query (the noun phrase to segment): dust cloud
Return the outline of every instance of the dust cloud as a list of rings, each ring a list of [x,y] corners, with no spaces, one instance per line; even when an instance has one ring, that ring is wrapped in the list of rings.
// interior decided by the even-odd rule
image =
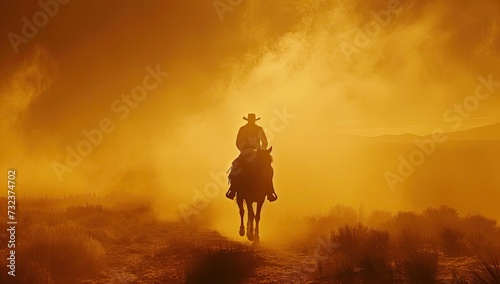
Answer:
[[[281,199],[272,205],[265,204],[263,221],[312,214],[338,203],[370,209],[413,210],[450,202],[464,213],[480,211],[481,197],[470,203],[465,188],[486,187],[492,196],[489,200],[498,199],[498,178],[478,179],[493,172],[495,161],[471,157],[478,169],[452,168],[469,156],[482,157],[481,149],[445,144],[394,193],[388,186],[383,173],[397,167],[398,156],[411,152],[413,145],[367,143],[363,136],[402,134],[428,135],[437,127],[450,131],[451,125],[443,119],[443,112],[475,92],[479,75],[500,80],[499,3],[489,0],[470,2],[392,0],[362,1],[279,1],[271,3],[255,0],[243,2],[226,13],[222,22],[211,3],[164,3],[128,5],[115,1],[100,5],[93,24],[83,20],[81,3],[71,3],[18,55],[10,54],[12,64],[1,72],[2,166],[18,168],[24,195],[55,196],[88,192],[151,201],[160,215],[169,218],[180,218],[182,205],[189,207],[201,192],[210,203],[194,215],[209,219],[212,226],[223,232],[233,231],[238,221],[236,205],[224,199],[223,175],[238,154],[234,144],[237,130],[245,122],[240,118],[251,111],[259,115],[274,148],[275,185]],[[113,103],[142,84],[148,66],[170,73],[122,120],[112,107]],[[471,128],[500,122],[498,111],[500,100],[495,94],[464,120],[464,128]],[[68,166],[68,156],[83,141],[92,141],[82,132],[100,130],[102,137],[75,166]],[[479,178],[458,182],[453,178],[458,172]],[[19,18],[34,9],[18,7]],[[21,26],[18,19],[8,18],[11,27]],[[449,199],[453,187],[460,187],[460,193]],[[488,215],[500,214],[491,206],[487,206]],[[53,36],[58,33],[68,36],[66,42]],[[212,185],[212,198],[203,192]],[[110,123],[102,128],[102,120]]]

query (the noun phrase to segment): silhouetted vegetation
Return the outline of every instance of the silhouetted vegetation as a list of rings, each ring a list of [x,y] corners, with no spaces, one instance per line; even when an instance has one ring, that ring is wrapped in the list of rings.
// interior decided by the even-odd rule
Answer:
[[[415,284],[424,283],[437,283],[438,277],[438,256],[436,252],[428,251],[417,251],[415,252],[410,252],[399,261],[397,265],[397,268],[401,273],[406,283],[411,283]]]
[[[239,283],[245,279],[252,275],[257,265],[257,262],[252,251],[234,250],[221,250],[217,251],[210,251],[200,257],[186,269],[186,283],[194,284],[211,283]]]
[[[307,219],[313,229],[318,223],[333,230],[330,236],[332,242],[339,246],[318,264],[318,281],[329,283],[363,283],[370,281],[369,283],[440,283],[445,280],[451,283],[497,283],[499,274],[498,258],[485,258],[500,247],[500,228],[496,225],[496,221],[479,215],[468,215],[460,217],[456,210],[445,206],[437,208],[430,208],[421,213],[411,212],[399,212],[394,215],[380,211],[376,211],[366,218],[350,215],[345,224],[339,226],[340,216],[348,212],[354,213],[357,211],[346,209],[329,211],[333,216],[317,216]],[[461,260],[459,264],[454,264],[449,260],[459,256]],[[364,220],[373,226],[362,225]],[[473,259],[480,259],[476,266]],[[355,220],[359,220],[358,224],[353,224]]]
[[[97,205],[72,205],[67,208],[59,204],[66,200],[34,199],[20,199],[17,233],[16,256],[18,260],[16,264],[16,283],[68,283],[77,278],[97,278],[102,277],[107,265],[104,261],[108,248],[119,243],[121,238],[126,238],[133,241],[135,236],[120,234],[123,224],[135,225],[144,224],[147,220],[151,221],[153,216],[150,207],[144,204],[128,208],[114,208]],[[7,275],[6,264],[0,268],[0,283],[12,283],[12,277]]]
[[[237,283],[257,277],[259,269],[269,264],[249,246],[242,243],[229,241],[214,231],[195,232],[184,223],[159,221],[148,204],[141,204],[116,207],[100,204],[77,205],[72,203],[67,206],[52,206],[49,199],[34,200],[19,205],[20,215],[18,230],[19,236],[17,249],[19,260],[16,272],[17,283],[71,283],[85,280],[101,283],[132,283],[136,282],[185,283]],[[300,239],[295,239],[295,245],[305,252],[314,253],[304,241],[316,244],[318,236],[326,237],[333,246],[327,251],[322,249],[312,264],[317,263],[316,273],[308,269],[311,281],[329,283],[447,283],[500,283],[500,230],[495,220],[479,215],[460,216],[454,209],[445,206],[427,209],[421,213],[376,211],[364,217],[361,211],[344,205],[336,205],[326,213],[307,217],[301,220],[291,219],[285,224],[295,225],[296,230],[304,230]],[[7,266],[3,264],[0,268],[0,283],[12,283],[6,272]],[[264,247],[257,252],[266,254],[268,250]]]
[[[477,265],[472,273],[472,278],[474,283],[481,284],[487,284],[500,283],[500,262],[498,256],[490,256],[488,257],[484,257],[479,260]]]

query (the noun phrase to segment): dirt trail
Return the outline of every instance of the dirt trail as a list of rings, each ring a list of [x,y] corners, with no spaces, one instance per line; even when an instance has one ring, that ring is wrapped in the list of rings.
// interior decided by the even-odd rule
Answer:
[[[257,257],[262,258],[262,263],[256,270],[255,275],[244,282],[248,284],[255,283],[314,283],[313,272],[317,264],[317,260],[311,252],[313,248],[308,246],[288,245],[284,245],[277,247],[270,247],[262,245],[258,247],[255,251]]]
[[[201,231],[193,232],[184,226],[176,224],[156,223],[152,224],[136,226],[126,225],[117,230],[117,235],[122,236],[111,246],[106,247],[107,250],[103,272],[99,275],[90,279],[79,279],[77,283],[184,283],[186,269],[199,255],[199,250],[204,251],[208,248],[216,250],[220,248],[229,249],[233,246],[253,246],[249,243],[231,242],[214,231]],[[303,246],[283,245],[279,247],[264,243],[253,245],[254,256],[257,261],[257,267],[253,276],[242,283],[248,284],[259,283],[312,283],[313,276],[311,267],[315,266],[316,261],[311,253],[312,249]]]

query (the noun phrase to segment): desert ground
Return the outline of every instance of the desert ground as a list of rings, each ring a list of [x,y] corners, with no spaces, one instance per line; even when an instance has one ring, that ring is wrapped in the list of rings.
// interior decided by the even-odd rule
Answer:
[[[403,212],[373,211],[363,216],[355,209],[342,205],[333,205],[328,212],[290,220],[301,233],[295,238],[282,243],[263,240],[258,243],[245,240],[228,238],[197,223],[186,224],[180,221],[167,221],[157,218],[149,204],[104,205],[100,198],[92,198],[93,203],[69,197],[58,199],[20,199],[16,274],[15,281],[6,274],[6,260],[2,257],[1,283],[377,283],[499,283],[500,271],[499,257],[500,229],[495,220],[479,215],[459,215],[456,210],[445,206],[427,209],[422,212]]]

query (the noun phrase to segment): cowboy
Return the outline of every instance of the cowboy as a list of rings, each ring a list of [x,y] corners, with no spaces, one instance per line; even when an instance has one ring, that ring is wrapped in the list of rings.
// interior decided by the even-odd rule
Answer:
[[[268,143],[265,133],[262,127],[256,125],[256,121],[261,120],[253,113],[249,113],[247,117],[242,117],[248,123],[240,128],[236,140],[236,147],[240,150],[240,154],[233,163],[231,174],[231,186],[225,196],[233,201],[236,193],[236,187],[233,187],[234,181],[240,179],[244,176],[246,170],[248,170],[252,161],[255,157],[255,150],[262,149],[267,149]],[[277,197],[274,191],[274,187],[271,180],[271,185],[267,193],[268,200],[271,202],[275,201]]]

